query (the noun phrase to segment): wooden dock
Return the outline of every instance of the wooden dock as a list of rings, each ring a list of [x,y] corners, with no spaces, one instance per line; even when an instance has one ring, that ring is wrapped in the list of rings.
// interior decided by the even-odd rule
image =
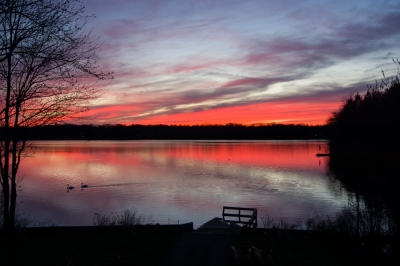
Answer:
[[[246,228],[251,227],[257,228],[257,209],[255,208],[230,207],[223,206],[222,218],[217,217],[205,223],[198,228],[198,231],[204,232],[223,233],[231,233],[235,234],[240,233],[242,227]],[[242,226],[238,225],[242,223]]]
[[[224,206],[222,215],[225,222],[232,222],[238,224],[243,224],[243,227],[251,227],[251,226],[255,228],[257,227],[257,208],[253,208],[233,207],[228,207]]]

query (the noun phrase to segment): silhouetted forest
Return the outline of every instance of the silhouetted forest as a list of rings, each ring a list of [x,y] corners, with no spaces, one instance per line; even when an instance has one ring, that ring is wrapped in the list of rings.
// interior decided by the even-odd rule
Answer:
[[[400,201],[398,197],[399,190],[398,185],[400,158],[400,83],[399,74],[392,78],[384,78],[373,86],[368,86],[368,92],[363,96],[358,93],[346,99],[340,109],[332,114],[328,122],[330,137],[330,148],[331,156],[329,164],[331,173],[333,173],[336,179],[340,180],[347,190],[353,192],[354,198],[353,206],[357,214],[360,231],[368,230],[370,235],[382,235],[382,230],[390,230],[389,235],[398,235],[400,227]],[[399,61],[395,61],[396,65],[400,66]],[[363,207],[361,202],[366,203]]]
[[[24,133],[27,138],[33,140],[146,140],[150,139],[155,140],[239,140],[290,139],[327,139],[328,135],[326,126],[290,125],[282,125],[278,124],[249,126],[238,124],[216,125],[174,126],[164,125],[82,125],[64,124],[62,125],[56,125],[26,128]]]
[[[393,78],[383,78],[380,84],[377,83],[373,86],[368,86],[368,91],[363,97],[358,93],[346,99],[341,108],[330,117],[327,124],[329,128],[330,136],[331,153],[341,153],[356,152],[373,149],[381,149],[379,153],[395,153],[399,150],[400,122],[400,86],[399,75]],[[395,62],[399,67],[399,61]]]

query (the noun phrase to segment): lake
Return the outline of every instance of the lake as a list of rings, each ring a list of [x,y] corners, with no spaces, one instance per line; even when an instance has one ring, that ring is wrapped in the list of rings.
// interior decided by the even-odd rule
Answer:
[[[36,142],[35,152],[23,160],[19,170],[18,213],[28,215],[30,219],[43,222],[47,221],[60,226],[70,226],[93,225],[94,213],[111,214],[119,214],[125,210],[136,208],[139,214],[156,223],[171,224],[193,222],[195,228],[215,217],[221,217],[222,207],[227,206],[258,208],[258,216],[269,216],[276,220],[282,218],[290,222],[300,219],[304,221],[316,213],[320,215],[332,215],[343,209],[347,204],[349,195],[334,178],[328,176],[328,165],[329,157],[315,157],[318,151],[329,153],[329,147],[325,141],[297,141],[292,141],[41,141]],[[81,182],[88,184],[87,188],[81,189]],[[67,184],[75,186],[73,190],[67,190]]]

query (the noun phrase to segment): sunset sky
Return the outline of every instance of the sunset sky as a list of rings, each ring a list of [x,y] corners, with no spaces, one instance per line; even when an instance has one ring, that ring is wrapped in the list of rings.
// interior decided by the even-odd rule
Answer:
[[[88,14],[95,14],[96,18],[90,20],[87,27],[103,41],[98,61],[103,71],[114,71],[114,79],[103,88],[102,97],[96,101],[88,115],[93,118],[88,123],[99,124],[178,124],[183,125],[240,123],[244,124],[267,123],[324,124],[331,112],[339,108],[342,99],[354,92],[365,93],[367,85],[382,77],[382,69],[389,77],[397,72],[391,58],[400,58],[400,1],[360,0],[186,0],[83,0]]]

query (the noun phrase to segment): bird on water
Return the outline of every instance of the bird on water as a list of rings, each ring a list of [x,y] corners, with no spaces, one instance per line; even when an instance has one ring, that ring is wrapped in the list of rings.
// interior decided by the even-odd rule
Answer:
[[[87,188],[89,186],[87,185],[82,182],[81,184],[81,188]]]
[[[67,190],[71,190],[74,189],[74,186],[71,185],[71,187],[68,183],[67,185]]]

